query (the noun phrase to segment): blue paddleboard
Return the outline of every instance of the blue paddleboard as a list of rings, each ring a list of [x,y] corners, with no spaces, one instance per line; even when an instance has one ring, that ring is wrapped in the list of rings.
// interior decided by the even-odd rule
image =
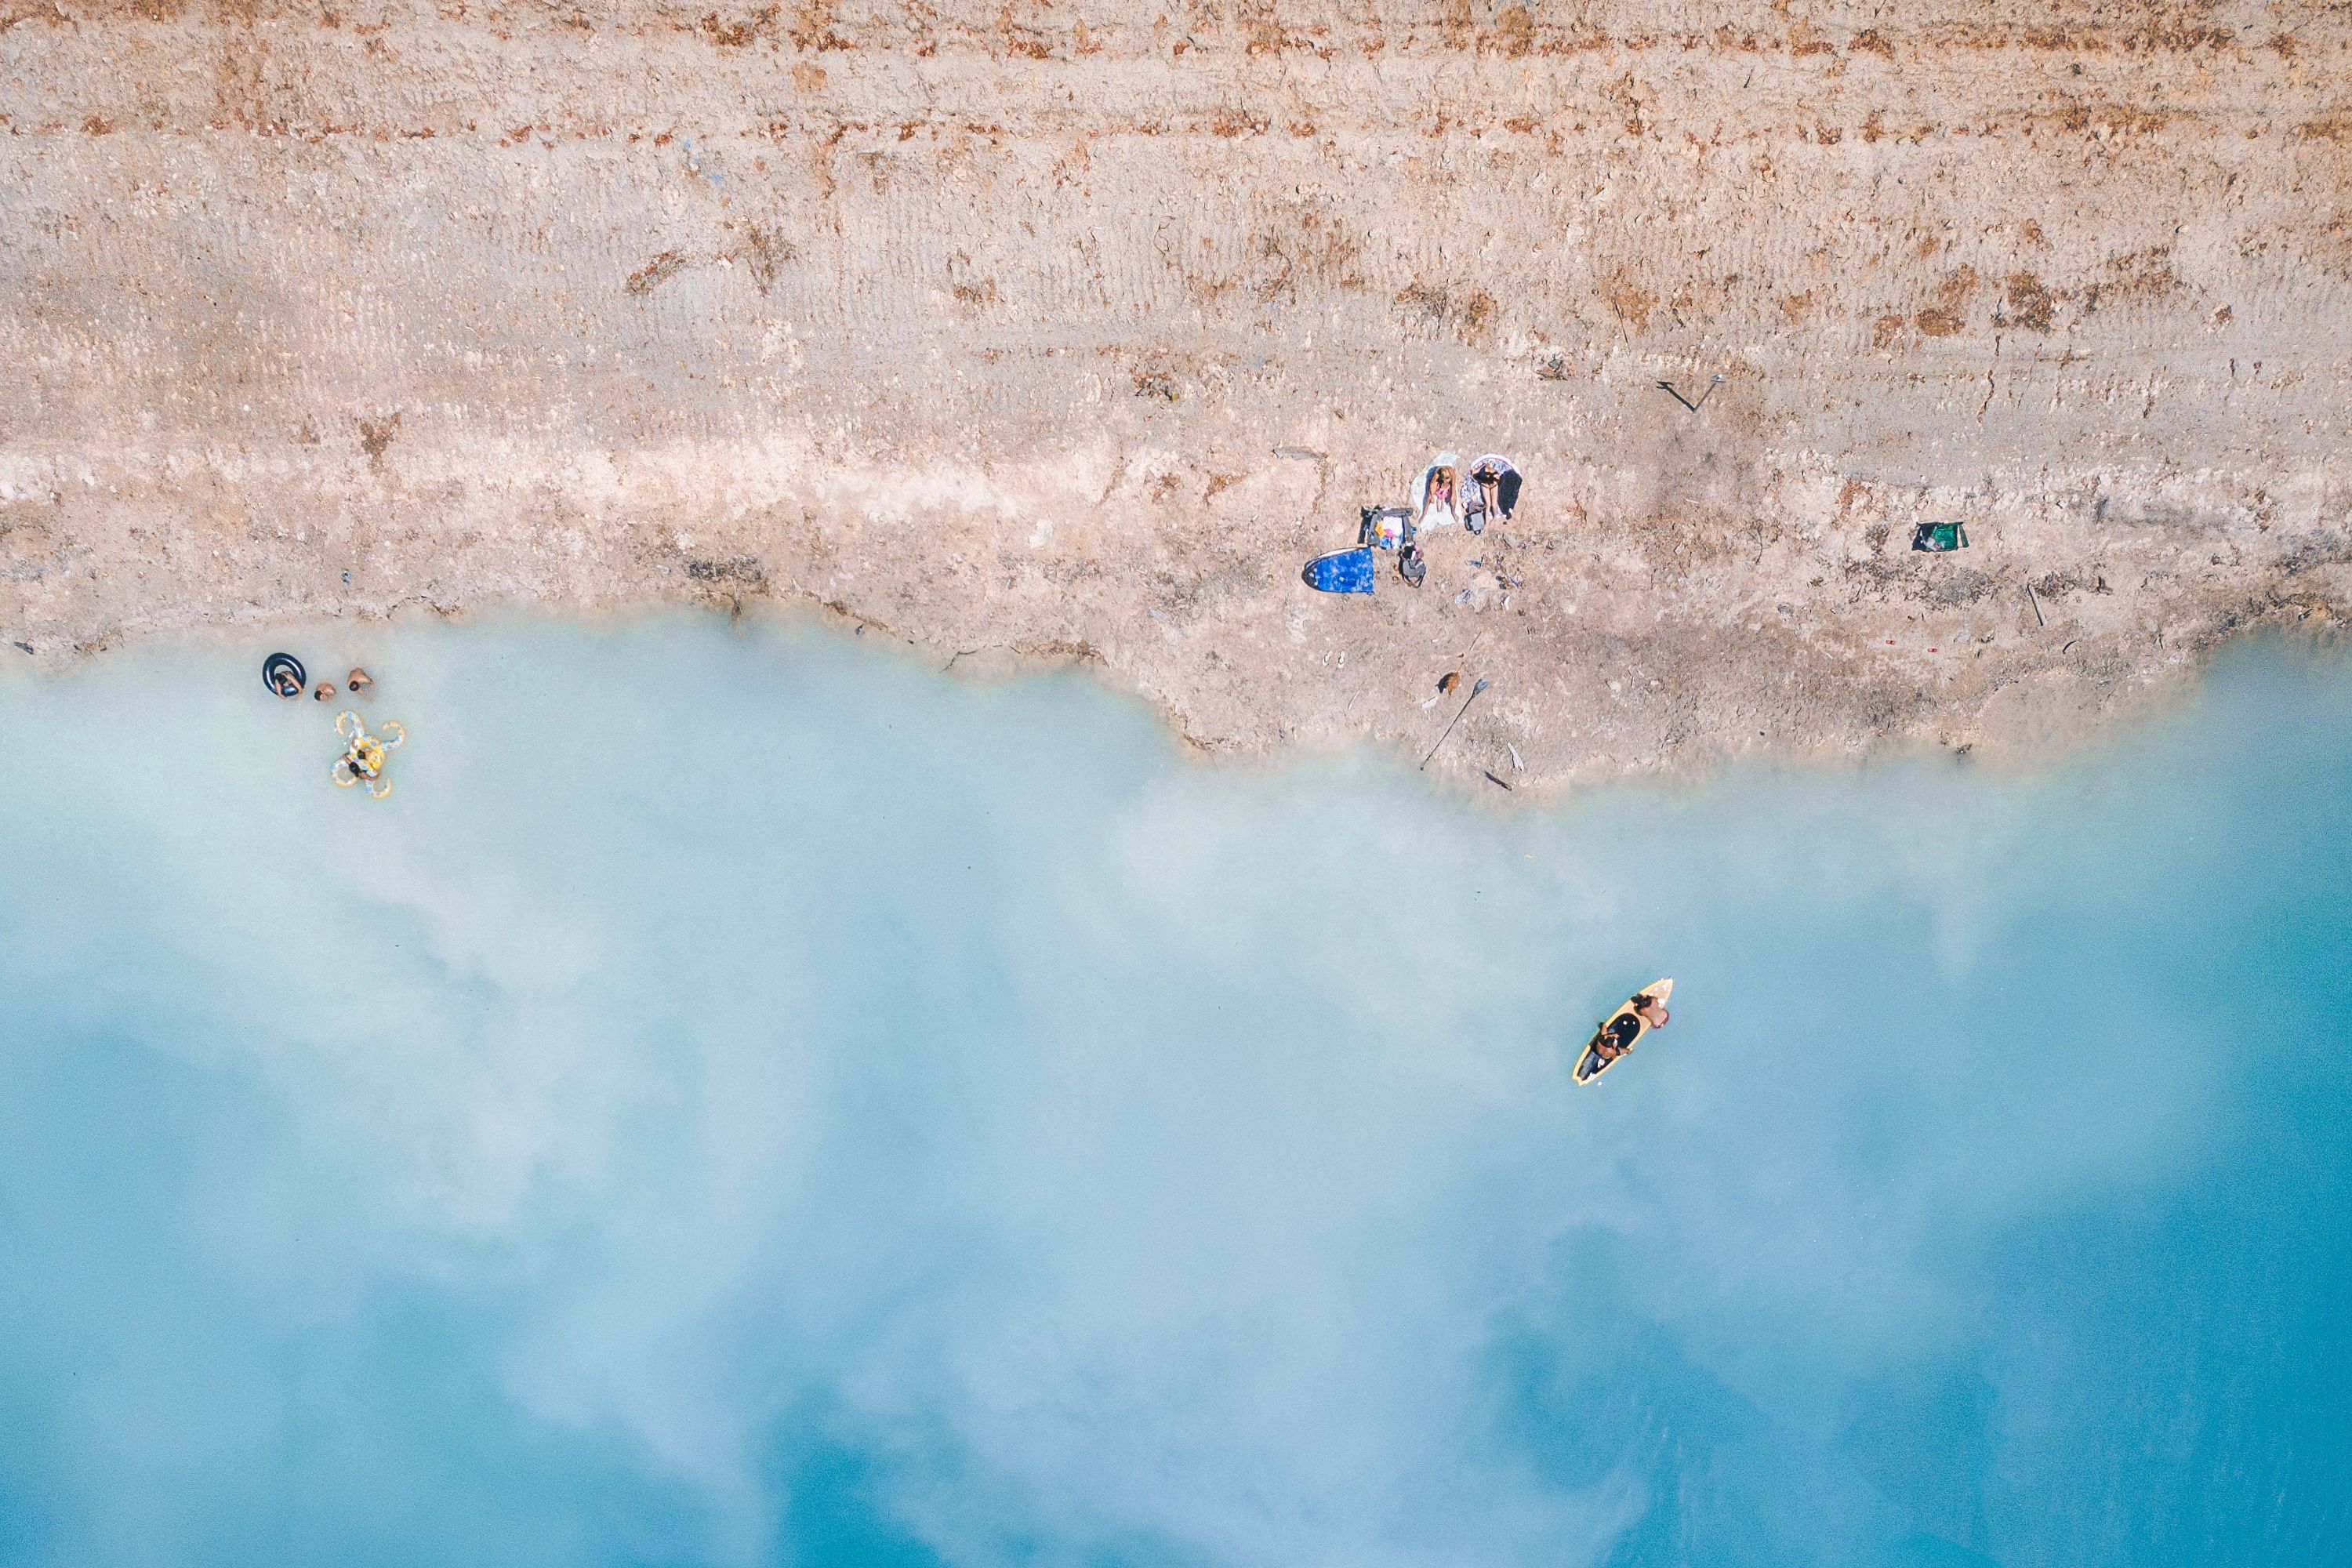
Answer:
[[[1302,579],[1308,586],[1323,592],[1347,594],[1372,594],[1376,574],[1375,552],[1371,548],[1355,548],[1330,552],[1309,561],[1302,572]]]

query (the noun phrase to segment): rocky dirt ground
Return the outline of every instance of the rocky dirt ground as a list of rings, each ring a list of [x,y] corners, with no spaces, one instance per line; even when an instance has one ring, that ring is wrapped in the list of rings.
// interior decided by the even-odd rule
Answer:
[[[210,624],[677,601],[808,606],[983,673],[1030,657],[1086,660],[1213,752],[1371,737],[1418,752],[1454,707],[1426,704],[1447,670],[1492,680],[1440,765],[1534,787],[1755,752],[1819,754],[1938,744],[2030,755],[2166,687],[2221,641],[2265,626],[2329,632],[2352,605],[2352,16],[2342,5],[1925,0],[1915,5],[1213,3],[425,5],[0,2],[0,633],[35,664]],[[1439,541],[1421,590],[1386,572],[1370,599],[1318,596],[1297,576],[1441,447],[1510,454],[1528,488],[1507,528]],[[1969,552],[1915,555],[1916,522],[1965,521]]]

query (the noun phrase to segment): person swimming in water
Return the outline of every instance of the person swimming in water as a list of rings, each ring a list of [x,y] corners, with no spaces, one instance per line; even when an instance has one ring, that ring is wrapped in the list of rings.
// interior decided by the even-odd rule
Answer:
[[[289,653],[277,652],[265,658],[262,672],[265,685],[273,694],[289,700],[299,699],[306,689],[307,675],[299,660]]]

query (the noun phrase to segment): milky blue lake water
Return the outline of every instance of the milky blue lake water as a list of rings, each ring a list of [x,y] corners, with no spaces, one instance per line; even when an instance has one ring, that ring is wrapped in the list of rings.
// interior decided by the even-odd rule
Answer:
[[[1934,758],[1847,773],[1754,771],[1502,812],[1369,756],[1246,771],[1189,764],[1142,710],[1071,677],[972,686],[841,637],[679,619],[597,631],[530,624],[288,635],[318,673],[364,654],[382,684],[363,711],[408,725],[385,802],[330,786],[331,710],[264,696],[259,646],[110,655],[64,679],[0,678],[0,1559],[11,1563],[1455,1565],[2324,1563],[2352,1552],[2352,667],[2273,648],[2228,658],[2189,708],[2038,777]],[[1675,974],[1675,1022],[1596,1089],[1567,1082],[1570,1044],[1631,987]]]

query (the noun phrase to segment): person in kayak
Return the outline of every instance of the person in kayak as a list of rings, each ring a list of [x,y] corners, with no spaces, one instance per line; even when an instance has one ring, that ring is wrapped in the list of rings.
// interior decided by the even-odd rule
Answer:
[[[1632,1016],[1621,1015],[1610,1020],[1597,1035],[1592,1046],[1595,1065],[1592,1070],[1595,1075],[1627,1053],[1642,1027]]]
[[[1644,992],[1632,1000],[1632,1012],[1614,1016],[1597,1035],[1592,1046],[1594,1065],[1588,1078],[1598,1074],[1628,1052],[1646,1025],[1651,1029],[1664,1028],[1671,1017],[1658,999]]]

